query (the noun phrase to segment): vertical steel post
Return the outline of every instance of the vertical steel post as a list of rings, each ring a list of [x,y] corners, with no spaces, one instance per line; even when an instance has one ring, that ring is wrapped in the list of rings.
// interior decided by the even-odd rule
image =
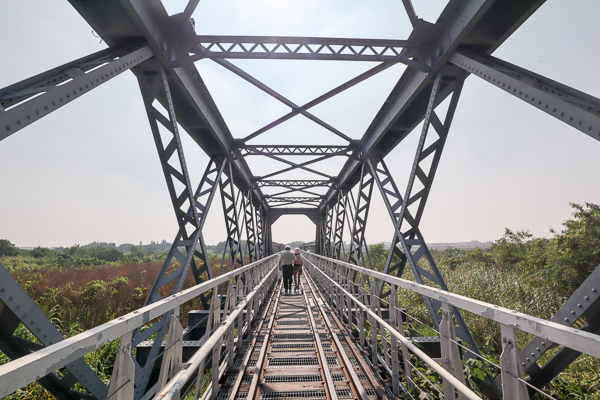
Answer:
[[[503,399],[520,400],[529,400],[527,388],[523,381],[524,377],[514,334],[514,328],[505,324],[501,324],[501,331],[503,351],[500,358]]]
[[[338,194],[336,205],[336,219],[334,233],[334,253],[332,258],[340,259],[342,253],[343,243],[343,236],[344,226],[346,214],[346,207],[348,199],[348,193],[344,194],[340,191]]]
[[[229,249],[227,261],[223,260],[219,271],[219,275],[224,272],[229,272],[229,262],[231,262],[231,270],[237,269],[236,264],[245,265],[241,258],[242,254],[241,247],[241,232],[240,228],[236,201],[235,186],[233,180],[233,174],[231,164],[228,163],[228,167],[221,176],[220,187],[223,209],[227,233],[227,238],[226,249]],[[223,272],[223,266],[225,266],[225,270]]]
[[[129,332],[121,337],[121,341],[113,369],[107,395],[112,400],[132,400],[134,395],[135,365],[131,354],[132,348],[131,344],[133,332]]]

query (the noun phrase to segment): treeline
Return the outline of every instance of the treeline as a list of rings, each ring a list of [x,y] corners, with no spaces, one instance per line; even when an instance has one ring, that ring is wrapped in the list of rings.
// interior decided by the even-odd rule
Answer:
[[[155,244],[135,246],[130,244],[128,249],[121,247],[117,248],[114,244],[100,243],[94,243],[82,246],[78,245],[64,248],[55,248],[37,247],[31,250],[17,248],[13,243],[6,239],[0,239],[0,260],[7,268],[14,270],[23,268],[28,269],[38,266],[55,266],[62,267],[66,266],[85,267],[107,264],[149,263],[164,260],[169,247],[165,250],[150,250]]]
[[[572,217],[563,223],[563,229],[559,232],[552,230],[553,238],[535,238],[528,230],[516,231],[506,228],[503,236],[492,243],[491,247],[487,249],[476,248],[472,250],[446,249],[432,252],[438,264],[451,272],[462,266],[478,264],[500,272],[518,272],[531,283],[544,285],[550,282],[560,296],[569,296],[600,263],[600,205],[589,203],[582,204],[570,204],[573,209]],[[369,247],[371,259],[376,269],[382,270],[389,251],[380,243]],[[399,258],[395,257],[394,262],[398,262]]]
[[[106,264],[123,264],[160,262],[164,261],[172,244],[165,241],[160,242],[153,242],[144,245],[122,244],[118,246],[114,243],[100,242],[95,242],[85,245],[76,245],[69,247],[58,247],[54,248],[38,247],[31,249],[22,249],[17,247],[7,239],[0,239],[0,260],[7,268],[14,270],[23,268],[30,269],[39,266],[54,266],[63,267],[67,266],[82,267],[96,266]],[[220,260],[227,242],[223,241],[215,245],[206,245],[208,260]],[[241,248],[246,250],[246,241],[241,241]]]
[[[491,248],[470,250],[446,249],[432,253],[450,291],[469,297],[545,319],[550,319],[580,285],[600,263],[600,205],[586,203],[582,205],[572,203],[573,211],[572,217],[564,222],[560,232],[552,231],[552,238],[536,238],[528,231],[516,231],[506,228],[503,236],[492,243]],[[554,399],[600,399],[599,374],[600,360],[587,356],[581,356],[545,389]],[[500,327],[483,317],[464,311],[463,317],[484,356],[498,365],[503,347],[500,338]],[[412,317],[406,327],[413,335],[431,335],[432,331],[427,327],[433,324],[422,298],[414,292],[400,290],[399,303]],[[470,385],[483,396],[497,377],[498,371],[480,361],[470,360],[465,363],[465,374]],[[368,248],[375,269],[383,270],[389,251],[382,242]],[[517,332],[516,337],[519,350],[523,349],[531,340],[530,336],[522,332]],[[406,265],[402,278],[414,280],[410,266]],[[551,351],[542,357],[541,363],[548,361],[555,352]],[[576,322],[576,327],[581,328],[587,322],[583,319]],[[541,395],[532,398],[542,399]]]

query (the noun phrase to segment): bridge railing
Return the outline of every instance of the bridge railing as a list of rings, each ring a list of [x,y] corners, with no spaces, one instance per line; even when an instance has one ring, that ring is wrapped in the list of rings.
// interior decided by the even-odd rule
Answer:
[[[309,272],[336,308],[336,312],[346,320],[350,328],[357,330],[363,348],[371,347],[373,363],[382,365],[392,376],[393,390],[395,395],[405,388],[400,386],[399,350],[401,352],[408,389],[413,387],[413,374],[421,374],[411,363],[410,352],[439,374],[443,381],[442,389],[430,381],[430,386],[446,399],[455,399],[455,389],[463,398],[480,399],[465,384],[458,341],[454,331],[452,307],[478,315],[500,324],[502,349],[499,363],[503,399],[529,399],[527,383],[524,379],[523,369],[515,339],[515,329],[542,338],[549,345],[555,344],[567,347],[600,359],[600,336],[498,306],[389,275],[338,260],[304,252]],[[441,302],[443,315],[439,327],[441,358],[435,359],[428,356],[404,335],[401,310],[398,304],[398,289],[408,290]],[[382,282],[390,285],[389,308],[389,319],[384,319],[376,289]],[[368,338],[371,344],[366,346]]]
[[[185,290],[159,301],[146,306],[99,326],[0,366],[0,399],[48,374],[68,365],[79,358],[115,340],[120,339],[120,345],[106,399],[115,400],[133,399],[136,372],[132,356],[132,338],[134,331],[147,323],[172,311],[169,331],[166,339],[158,383],[148,392],[165,394],[189,390],[191,377],[199,374],[201,383],[204,363],[209,355],[213,355],[213,386],[220,376],[221,356],[225,357],[225,362],[232,363],[234,350],[243,342],[239,340],[234,348],[234,334],[240,337],[250,328],[252,320],[257,317],[257,311],[267,295],[267,291],[276,280],[278,255],[272,255]],[[215,293],[219,287],[226,298],[223,310],[220,296],[213,297],[203,344],[188,363],[182,363],[182,350],[183,334],[179,309],[181,305],[211,290]],[[221,355],[221,347],[224,341],[228,351]],[[185,381],[182,376],[190,378]]]

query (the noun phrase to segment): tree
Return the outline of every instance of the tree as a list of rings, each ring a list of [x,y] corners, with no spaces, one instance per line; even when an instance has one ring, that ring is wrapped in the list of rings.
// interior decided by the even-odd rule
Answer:
[[[19,254],[19,250],[8,240],[4,239],[0,239],[0,256],[16,256]]]
[[[44,247],[37,247],[32,250],[31,251],[31,255],[35,258],[49,258],[53,256],[54,255],[54,251],[48,248]]]
[[[383,271],[384,266],[387,259],[388,253],[389,252],[385,247],[383,241],[382,243],[374,244],[369,246],[369,254],[374,270],[379,271]],[[366,254],[365,257],[366,259]]]
[[[556,234],[549,245],[547,258],[550,276],[567,291],[571,291],[577,288],[600,263],[600,205],[589,203],[582,205],[570,203],[570,206],[574,209],[573,218],[568,220],[563,223],[564,228],[560,234]]]
[[[517,231],[513,232],[509,228],[505,228],[505,232],[503,237],[493,242],[491,249],[497,265],[504,268],[513,268],[517,266],[526,259],[527,251],[528,248],[527,243],[532,240],[532,235],[528,230],[522,231]]]

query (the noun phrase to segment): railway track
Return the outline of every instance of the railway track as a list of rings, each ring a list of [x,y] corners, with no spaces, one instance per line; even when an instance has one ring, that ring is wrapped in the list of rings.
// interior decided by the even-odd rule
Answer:
[[[385,372],[373,366],[366,353],[359,348],[345,326],[328,304],[314,283],[307,274],[303,274],[301,281],[301,290],[290,295],[282,295],[281,283],[273,290],[260,319],[256,323],[241,347],[241,354],[236,354],[232,368],[228,368],[221,380],[216,398],[220,400],[297,399],[331,400],[346,399],[392,399],[391,382],[382,378]]]

